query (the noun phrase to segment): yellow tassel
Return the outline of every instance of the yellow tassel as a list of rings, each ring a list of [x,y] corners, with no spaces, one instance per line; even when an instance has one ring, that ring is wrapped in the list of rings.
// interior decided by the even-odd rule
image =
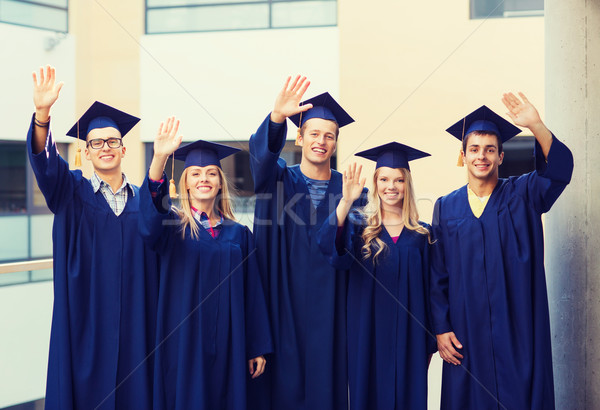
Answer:
[[[459,151],[457,166],[460,167],[464,167],[464,163],[463,158],[462,151]]]
[[[169,192],[170,198],[174,199],[178,197],[175,183],[174,179],[170,179],[169,190]]]
[[[75,167],[80,167],[82,166],[81,157],[81,148],[78,147],[76,152],[75,157],[74,163]]]

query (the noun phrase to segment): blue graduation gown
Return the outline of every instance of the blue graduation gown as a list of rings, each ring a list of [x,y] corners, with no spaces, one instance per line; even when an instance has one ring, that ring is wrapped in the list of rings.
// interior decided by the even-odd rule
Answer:
[[[316,410],[347,409],[346,305],[347,275],[337,275],[318,247],[315,233],[339,202],[342,190],[342,175],[333,169],[325,197],[316,209],[312,204],[306,182],[298,166],[289,166],[279,157],[285,143],[286,125],[281,125],[276,135],[269,135],[270,120],[268,116],[250,140],[251,167],[257,196],[255,210],[254,231],[273,332],[274,354],[254,399],[255,409]]]
[[[356,212],[350,214],[345,223],[342,236],[336,245],[337,217],[334,211],[323,225],[318,235],[320,248],[333,266],[339,269],[349,269],[348,298],[348,348],[350,395],[350,409],[355,410],[427,410],[427,374],[429,355],[436,351],[435,336],[431,333],[428,295],[429,279],[429,245],[427,236],[404,228],[395,244],[384,226],[379,238],[387,245],[387,250],[379,256],[377,263],[373,264],[373,258],[363,259],[361,249],[364,244],[361,236],[365,225],[364,217]]]
[[[541,214],[548,211],[570,181],[573,168],[572,154],[566,146],[554,137],[546,164],[540,148],[536,143],[536,170],[523,176],[499,180],[480,218],[474,216],[469,206],[466,185],[438,200],[434,207],[433,230],[437,241],[433,246],[431,294],[433,325],[436,334],[453,331],[464,347],[461,352],[464,356],[461,367],[444,363],[441,401],[443,409],[554,409],[554,397],[550,329],[544,266],[544,247]]]
[[[154,389],[154,409],[193,409],[246,410],[246,388],[249,377],[248,360],[272,352],[272,344],[264,294],[259,274],[252,234],[247,227],[225,218],[219,235],[214,238],[200,226],[199,239],[192,238],[188,227],[184,239],[181,234],[179,217],[173,212],[166,211],[159,205],[169,203],[167,184],[162,184],[154,203],[151,196],[148,177],[141,188],[140,211],[140,229],[145,239],[160,255],[160,283],[157,328]]]
[[[91,183],[83,177],[80,170],[70,171],[67,164],[58,154],[55,142],[49,132],[45,150],[34,156],[32,149],[33,120],[27,136],[28,153],[35,176],[49,208],[53,212],[54,302],[49,354],[45,409],[122,409],[151,407],[153,358],[145,359],[153,349],[158,288],[157,255],[144,244],[138,232],[138,218],[139,202],[138,188],[134,187],[134,196],[130,190],[125,210],[118,216],[114,214],[100,191],[94,193]]]

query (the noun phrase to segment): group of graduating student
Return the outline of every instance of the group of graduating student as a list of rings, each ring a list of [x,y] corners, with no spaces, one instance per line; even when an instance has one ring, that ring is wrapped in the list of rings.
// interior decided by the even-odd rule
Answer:
[[[521,130],[484,106],[463,118],[447,130],[462,142],[461,159],[467,167],[468,184],[436,201],[431,227],[419,220],[409,162],[430,155],[396,141],[355,154],[376,162],[371,193],[366,189],[361,167],[353,164],[342,174],[330,168],[330,160],[336,149],[340,128],[354,121],[328,93],[301,101],[310,83],[305,77],[288,78],[271,111],[250,139],[251,169],[257,196],[253,232],[234,220],[230,185],[219,162],[239,149],[201,140],[182,146],[178,120],[173,117],[160,124],[154,143],[154,156],[142,186],[131,185],[120,168],[126,151],[122,138],[140,119],[96,101],[67,134],[83,141],[85,157],[92,162],[94,173],[88,180],[61,159],[50,130],[50,110],[62,89],[49,65],[33,75],[35,113],[27,137],[29,157],[38,183],[55,218],[53,232],[54,272],[54,302],[45,405],[49,409],[147,409],[376,410],[427,409],[427,371],[432,354],[438,351],[444,362],[441,405],[445,409],[553,409],[554,399],[548,308],[544,270],[541,214],[547,212],[570,181],[574,163],[570,151],[545,127],[538,113],[524,95],[504,94],[503,101],[514,124],[528,128],[535,137],[536,171],[517,177],[499,179],[498,168],[503,159],[502,144]],[[297,144],[302,146],[301,164],[290,166],[280,156],[287,138],[287,117],[298,127]],[[170,155],[186,164],[180,180],[178,206],[171,204],[174,193],[164,169]]]

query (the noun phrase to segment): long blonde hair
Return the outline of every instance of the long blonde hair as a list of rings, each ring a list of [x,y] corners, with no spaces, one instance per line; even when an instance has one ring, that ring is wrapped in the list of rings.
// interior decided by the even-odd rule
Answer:
[[[191,237],[198,240],[201,227],[193,216],[190,198],[187,188],[187,178],[190,168],[188,166],[183,172],[179,181],[180,203],[181,209],[177,208],[173,206],[174,211],[179,215],[181,223],[181,230],[182,236],[185,240],[185,231],[189,225]],[[221,189],[215,199],[213,212],[222,214],[224,218],[236,221],[233,209],[233,200],[235,195],[235,191],[224,173],[220,167],[216,167],[220,178]]]
[[[379,256],[388,247],[379,237],[383,227],[383,214],[381,202],[377,190],[377,181],[380,169],[376,169],[373,178],[373,190],[370,191],[368,201],[363,210],[366,220],[366,226],[363,231],[362,236],[364,244],[362,248],[363,258],[367,259],[372,256],[375,264]],[[403,176],[405,185],[404,192],[404,197],[402,205],[402,213],[404,228],[406,228],[428,236],[429,243],[431,243],[430,233],[428,229],[419,224],[419,217],[414,196],[414,189],[410,171],[405,168],[399,168]]]

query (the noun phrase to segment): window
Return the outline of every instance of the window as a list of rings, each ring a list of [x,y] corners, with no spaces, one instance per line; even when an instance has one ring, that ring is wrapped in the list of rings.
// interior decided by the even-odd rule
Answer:
[[[53,216],[48,209],[43,196],[38,187],[32,170],[28,162],[25,142],[0,141],[0,173],[4,178],[4,183],[0,185],[0,232],[4,233],[0,237],[0,263],[28,260],[40,258],[48,258],[52,256],[52,230]],[[67,154],[68,144],[58,144],[59,152]]]
[[[0,213],[26,213],[27,209],[26,160],[26,147],[24,143],[20,142],[11,143],[6,142],[1,144],[2,148],[0,152],[0,175],[3,175],[4,182],[0,185]]]
[[[0,0],[0,22],[66,33],[68,30],[68,0]]]
[[[337,0],[242,0],[234,2],[230,0],[146,0],[146,34],[189,32],[260,29],[302,27],[312,27],[333,26],[337,25]]]
[[[499,168],[499,178],[507,178],[511,176],[519,176],[523,174],[531,172],[535,169],[535,162],[534,153],[535,137],[531,136],[522,136],[511,139],[503,144],[504,159]]]
[[[493,17],[512,17],[535,16],[543,16],[544,4],[544,0],[471,0],[471,18],[473,19]]]

